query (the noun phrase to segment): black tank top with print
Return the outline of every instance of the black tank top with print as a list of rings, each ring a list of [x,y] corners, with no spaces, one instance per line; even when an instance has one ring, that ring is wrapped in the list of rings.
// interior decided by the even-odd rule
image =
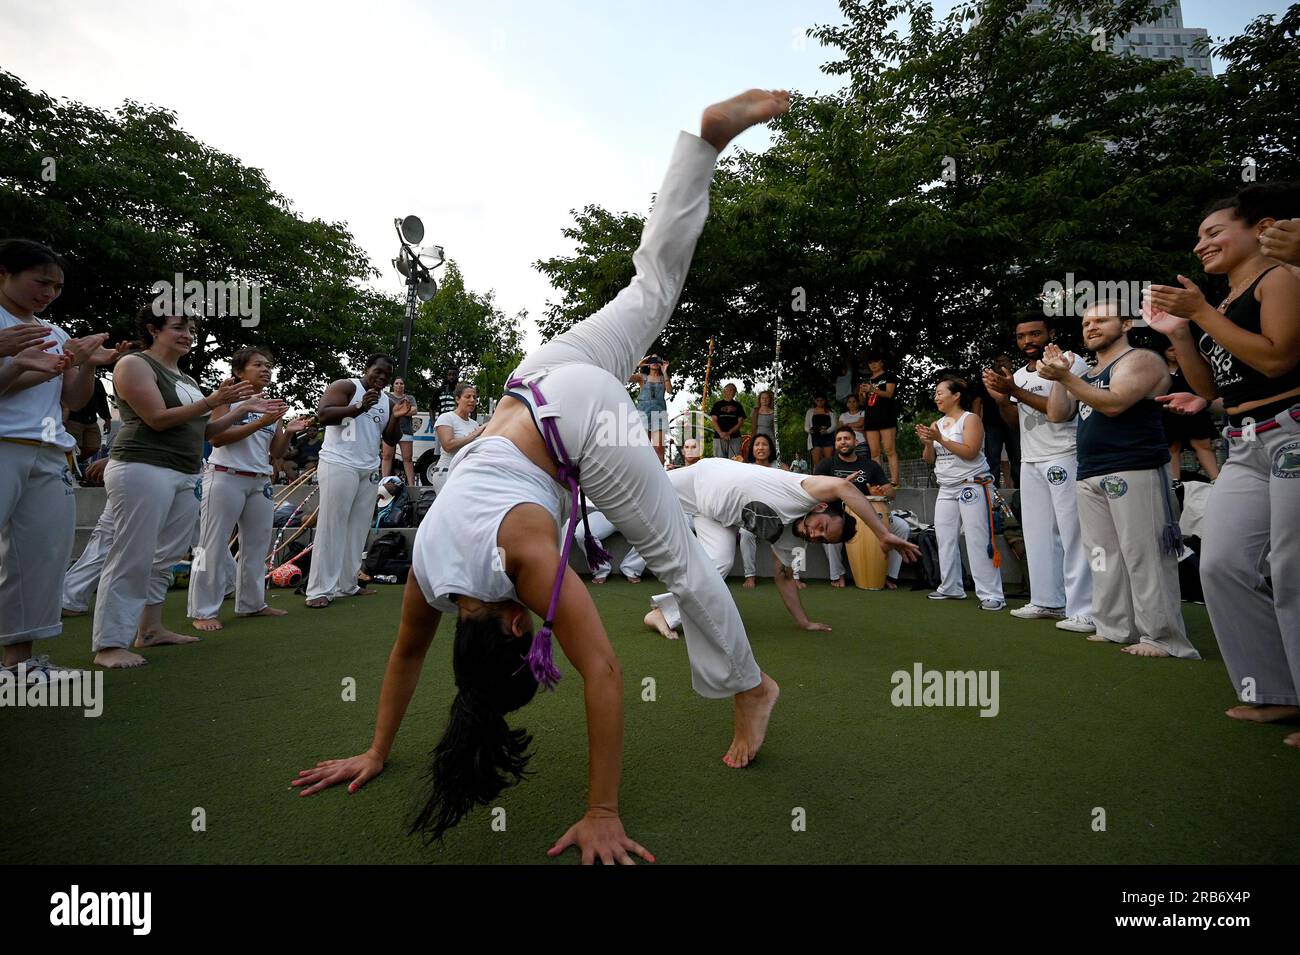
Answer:
[[[1226,408],[1267,398],[1300,388],[1300,364],[1279,377],[1270,377],[1256,370],[1217,343],[1207,334],[1202,334],[1197,346],[1213,371],[1216,388]],[[1243,330],[1256,334],[1261,332],[1261,304],[1254,296],[1259,283],[1276,265],[1262,273],[1249,288],[1228,305],[1224,311],[1225,316]]]

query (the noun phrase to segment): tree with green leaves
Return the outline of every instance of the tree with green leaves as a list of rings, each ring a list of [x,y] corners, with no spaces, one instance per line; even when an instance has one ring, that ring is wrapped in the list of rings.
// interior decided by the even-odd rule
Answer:
[[[1243,178],[1280,179],[1300,176],[1293,107],[1300,82],[1300,6],[1258,20],[1214,51],[1228,66],[1220,77],[1199,77],[1179,64],[1113,54],[1106,40],[1159,15],[1163,4],[1149,0],[1051,0],[1045,12],[1026,12],[1027,0],[988,0],[939,20],[924,0],[841,0],[844,22],[808,30],[834,57],[823,69],[845,83],[836,93],[797,97],[790,112],[777,120],[774,145],[762,154],[740,152],[723,159],[711,195],[712,207],[678,311],[656,347],[685,377],[701,380],[708,339],[715,336],[714,378],[770,378],[780,320],[783,402],[798,405],[875,347],[889,351],[913,386],[902,391],[903,403],[925,408],[931,371],[941,366],[973,367],[1009,346],[1009,327],[1018,316],[1040,310],[1043,291],[1052,280],[1166,282],[1177,273],[1200,275],[1190,251],[1203,204],[1241,188]],[[541,321],[544,335],[559,332],[610,299],[629,278],[642,217],[588,205],[565,231],[577,252],[535,263],[560,292]]]

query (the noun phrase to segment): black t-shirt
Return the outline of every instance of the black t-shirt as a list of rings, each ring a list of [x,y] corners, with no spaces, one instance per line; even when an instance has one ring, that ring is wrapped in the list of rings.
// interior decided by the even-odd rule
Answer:
[[[294,437],[289,457],[299,464],[304,465],[314,462],[318,459],[323,442],[323,434],[318,433],[313,437],[304,432]]]
[[[716,417],[721,431],[729,433],[745,415],[744,408],[738,401],[721,399],[712,406],[710,414]]]
[[[841,459],[837,453],[817,465],[814,474],[822,476],[831,476],[846,479],[855,472],[861,471],[863,476],[853,483],[863,495],[871,495],[870,486],[888,485],[889,481],[883,469],[877,462],[859,457],[850,463]]]
[[[887,397],[883,394],[869,393],[865,407],[861,409],[864,413],[864,421],[868,426],[873,423],[882,424],[889,424],[897,421],[898,405],[897,393],[900,380],[896,374],[891,371],[887,371],[869,380],[878,388],[883,388],[892,383],[895,387],[895,397]]]

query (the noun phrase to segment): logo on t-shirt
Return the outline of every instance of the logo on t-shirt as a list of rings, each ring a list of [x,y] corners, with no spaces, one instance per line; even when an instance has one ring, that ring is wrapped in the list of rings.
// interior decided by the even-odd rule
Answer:
[[[1093,412],[1092,406],[1081,401],[1079,408],[1079,415],[1081,420],[1087,420]]]
[[[1064,468],[1058,465],[1050,467],[1047,472],[1047,479],[1050,485],[1058,486],[1064,483],[1068,478],[1068,473]]]
[[[1106,495],[1112,499],[1117,499],[1125,495],[1128,489],[1128,485],[1126,480],[1116,475],[1109,475],[1101,479],[1101,486]]]

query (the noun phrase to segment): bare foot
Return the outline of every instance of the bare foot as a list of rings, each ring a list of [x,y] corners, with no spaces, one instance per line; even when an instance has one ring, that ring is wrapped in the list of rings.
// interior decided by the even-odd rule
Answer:
[[[328,607],[330,604],[329,598],[323,596],[308,599],[304,602],[306,606],[313,609],[322,609]]]
[[[831,581],[831,586],[835,588],[842,588],[846,587],[846,581],[845,577],[841,576],[840,578],[835,579]]]
[[[796,578],[794,582],[796,589],[801,590],[806,589],[807,585],[806,582]]]
[[[747,577],[741,587],[748,589],[754,589],[756,586],[756,577]]]
[[[666,639],[674,640],[678,639],[678,634],[671,628],[667,624],[666,619],[661,609],[655,608],[643,617],[644,622],[649,628],[658,632]]]
[[[96,653],[93,660],[94,664],[104,668],[132,668],[148,664],[147,658],[123,648],[109,648]]]
[[[729,99],[707,107],[702,114],[700,137],[720,152],[739,134],[750,127],[769,120],[787,111],[790,105],[790,94],[783,90],[772,91],[752,89]]]
[[[1103,636],[1097,633],[1093,633],[1085,638],[1091,642],[1110,642]]]
[[[633,576],[625,578],[629,584],[639,584],[641,581],[641,577],[637,576]]]
[[[379,592],[373,588],[363,587],[355,592],[354,596],[368,596],[377,594]]]
[[[780,692],[779,687],[771,677],[763,672],[759,686],[735,696],[735,735],[728,751],[723,758],[724,763],[733,768],[743,768],[750,764],[756,756],[764,740],[772,711],[779,698]]]
[[[1168,652],[1154,645],[1146,643],[1141,642],[1129,645],[1121,647],[1121,652],[1127,653],[1131,655],[1143,657],[1167,657],[1171,655]]]
[[[1284,740],[1284,743],[1289,746],[1297,748],[1300,748],[1300,732],[1288,735]]]
[[[224,627],[218,618],[196,618],[191,620],[191,625],[194,629],[205,632],[211,632],[220,630]]]
[[[1225,714],[1234,719],[1264,723],[1268,723],[1292,718],[1300,714],[1300,707],[1285,705],[1263,704],[1247,704],[1229,708]]]
[[[196,636],[179,634],[164,628],[161,628],[147,632],[138,632],[133,646],[138,649],[164,645],[177,645],[201,642],[201,638]]]
[[[65,609],[61,609],[61,617],[64,618],[82,617],[88,615],[89,611],[77,611]]]
[[[892,591],[898,589],[898,585],[894,582],[886,578],[884,589]]]
[[[590,582],[594,585],[602,585],[606,583],[607,578],[597,578],[593,577]]]
[[[240,617],[273,617],[284,616],[289,613],[285,610],[266,606],[258,611],[250,613],[236,613]]]

